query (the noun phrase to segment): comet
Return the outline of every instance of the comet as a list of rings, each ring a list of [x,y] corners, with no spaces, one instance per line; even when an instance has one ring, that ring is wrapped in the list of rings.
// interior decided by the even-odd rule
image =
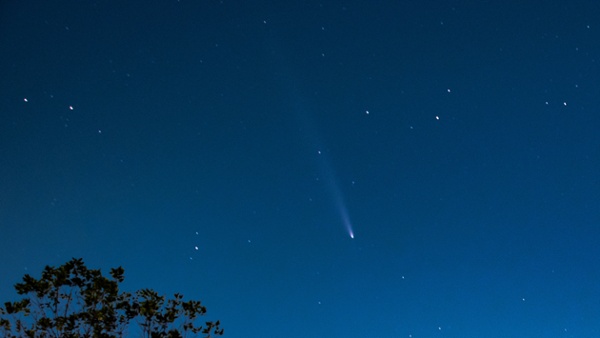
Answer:
[[[338,207],[339,211],[343,224],[351,239],[354,239],[354,233],[350,219],[347,209],[344,202],[341,196],[342,195],[338,195],[336,199],[337,199]]]
[[[332,169],[328,167],[329,171],[328,179],[331,192],[337,208],[340,215],[341,220],[347,232],[351,239],[355,238],[353,229],[349,214],[343,196],[339,187],[332,173]]]
[[[339,215],[342,224],[346,232],[351,239],[355,239],[355,235],[349,214],[340,185],[338,183],[337,176],[328,155],[328,151],[324,149],[313,124],[310,120],[308,114],[297,114],[301,123],[302,121],[303,130],[307,131],[308,139],[313,141],[313,150],[316,155],[316,161],[322,177],[333,203],[333,206]],[[366,113],[369,114],[368,110]]]

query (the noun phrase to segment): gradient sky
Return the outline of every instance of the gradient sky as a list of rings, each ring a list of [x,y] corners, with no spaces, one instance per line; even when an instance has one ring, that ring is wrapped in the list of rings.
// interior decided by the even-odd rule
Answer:
[[[84,1],[3,1],[0,5],[0,198],[0,300],[16,299],[12,287],[26,272],[38,277],[44,265],[58,265],[79,256],[92,268],[125,267],[125,291],[148,287],[167,294],[178,292],[204,302],[209,320],[221,319],[227,337],[600,337],[600,3],[596,0],[552,1],[224,1],[202,0]]]

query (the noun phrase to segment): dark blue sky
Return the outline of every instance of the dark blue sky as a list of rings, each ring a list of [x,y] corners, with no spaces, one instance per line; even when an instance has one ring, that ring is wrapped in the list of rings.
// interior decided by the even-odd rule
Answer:
[[[0,214],[1,300],[15,298],[12,286],[24,273],[38,274],[45,265],[58,265],[79,256],[91,267],[125,267],[127,289],[149,288],[201,299],[208,308],[207,319],[220,319],[228,337],[600,337],[600,21],[599,1],[267,1],[159,0],[153,1],[4,1],[0,6]]]

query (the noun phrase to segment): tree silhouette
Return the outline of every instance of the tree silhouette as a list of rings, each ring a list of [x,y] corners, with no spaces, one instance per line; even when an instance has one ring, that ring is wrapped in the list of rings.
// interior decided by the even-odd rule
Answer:
[[[132,294],[119,291],[119,285],[124,279],[124,269],[120,267],[111,269],[109,278],[103,276],[100,270],[88,269],[81,259],[74,259],[58,267],[45,266],[40,279],[36,279],[27,274],[23,277],[23,281],[15,285],[16,293],[26,296],[21,301],[7,302],[0,309],[0,337],[57,338],[95,337],[104,338],[125,336],[129,333],[135,334],[136,328],[142,337],[155,338],[170,338],[202,335],[207,338],[224,334],[219,322],[205,322],[205,326],[194,324],[198,318],[206,313],[206,308],[197,300],[184,301],[182,294],[175,294],[173,299],[167,299],[150,289],[141,289]]]

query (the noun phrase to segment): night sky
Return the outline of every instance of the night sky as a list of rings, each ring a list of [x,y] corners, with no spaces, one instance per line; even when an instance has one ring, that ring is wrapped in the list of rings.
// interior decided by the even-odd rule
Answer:
[[[90,268],[124,267],[126,291],[149,287],[167,295],[179,292],[208,306],[207,320],[221,320],[226,337],[599,337],[600,329],[600,3],[596,0],[552,1],[230,1],[226,0],[40,1],[2,1],[0,9],[0,301],[18,299],[12,287],[26,272],[38,277],[43,267],[82,257]]]

